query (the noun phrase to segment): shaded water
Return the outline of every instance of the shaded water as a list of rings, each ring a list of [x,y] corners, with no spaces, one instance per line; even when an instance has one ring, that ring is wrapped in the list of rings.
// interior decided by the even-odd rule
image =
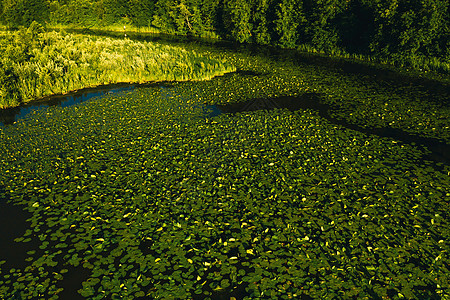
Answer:
[[[68,107],[70,106],[79,104],[92,98],[104,95],[133,89],[135,85],[125,84],[116,84],[112,85],[98,87],[82,89],[83,90],[76,91],[63,95],[48,96],[32,102],[16,107],[4,109],[0,109],[0,126],[10,125],[17,121],[26,117],[30,113],[36,110],[45,109],[52,106]]]
[[[1,242],[0,253],[0,258],[6,258],[4,257],[13,258],[6,261],[6,266],[22,268],[26,266],[25,261],[27,254],[26,252],[31,250],[34,248],[28,243],[21,247],[17,247],[17,243],[13,240],[24,235],[29,226],[26,221],[32,215],[29,213],[25,213],[22,206],[13,205],[8,203],[8,199],[6,198],[4,189],[0,186],[0,238]],[[14,231],[10,229],[14,227]]]
[[[234,113],[261,110],[286,109],[293,111],[304,109],[310,109],[318,112],[320,116],[337,125],[368,134],[389,138],[409,144],[414,144],[418,146],[428,153],[425,157],[428,160],[448,164],[450,164],[450,145],[437,139],[433,138],[423,137],[409,133],[400,129],[390,127],[376,128],[365,128],[348,122],[344,120],[331,117],[329,113],[330,106],[321,102],[321,93],[306,93],[298,97],[286,96],[274,98],[251,99],[242,102],[224,105],[207,105],[202,107],[209,117],[214,117],[224,113]],[[0,125],[10,125],[20,119],[24,118],[30,113],[35,110],[44,109],[50,106],[57,106],[66,107],[79,104],[95,97],[117,93],[128,90],[132,90],[137,86],[144,86],[133,84],[118,84],[85,89],[65,95],[50,96],[28,105],[0,110]],[[239,71],[235,72],[241,76],[259,76],[264,75],[249,71]],[[146,86],[157,86],[166,87],[169,83],[150,83]]]
[[[19,268],[24,269],[28,264],[26,260],[29,257],[42,255],[44,251],[39,249],[40,241],[38,237],[39,233],[34,232],[28,236],[30,242],[16,242],[15,240],[22,237],[30,227],[30,222],[26,221],[33,215],[30,212],[26,211],[24,206],[20,205],[13,205],[4,197],[5,193],[4,189],[0,185],[0,239],[1,243],[0,252],[0,261],[6,258],[5,264],[0,266],[5,269]],[[77,291],[82,287],[82,282],[90,277],[90,270],[85,269],[81,265],[77,267],[67,265],[65,266],[69,271],[65,274],[64,289],[60,294],[61,299],[84,299]],[[18,294],[16,299],[22,299]],[[53,271],[60,272],[60,268]],[[34,251],[34,254],[30,254],[30,251]]]

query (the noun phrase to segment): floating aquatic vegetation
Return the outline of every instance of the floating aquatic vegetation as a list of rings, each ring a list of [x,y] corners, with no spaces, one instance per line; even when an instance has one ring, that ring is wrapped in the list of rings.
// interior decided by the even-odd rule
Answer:
[[[420,159],[423,153],[413,145],[401,144],[394,140],[361,133],[332,124],[309,109],[290,110],[284,109],[248,111],[209,117],[202,104],[239,102],[245,99],[284,96],[297,96],[327,102],[334,77],[323,78],[331,82],[328,89],[308,68],[297,70],[289,65],[264,63],[257,57],[227,54],[236,66],[256,72],[247,75],[231,74],[205,82],[174,83],[170,86],[142,88],[104,97],[67,108],[54,107],[33,113],[13,126],[0,128],[0,185],[11,201],[24,206],[31,214],[29,229],[15,243],[37,243],[37,247],[28,253],[25,268],[0,262],[0,297],[44,298],[49,299],[66,298],[67,280],[84,270],[77,289],[84,298],[179,299],[230,297],[251,299],[260,298],[402,298],[447,298],[449,235],[449,165],[443,165],[438,169]]]
[[[265,53],[263,46],[256,49],[251,48],[249,54],[245,50],[226,55],[228,60],[234,64],[238,70],[251,71],[261,75],[241,77],[238,73],[227,76],[220,81],[204,82],[199,84],[197,93],[205,103],[222,104],[237,102],[258,98],[270,98],[282,96],[297,96],[306,93],[318,93],[322,95],[320,103],[331,106],[329,112],[332,117],[366,128],[389,128],[400,129],[415,135],[439,139],[446,143],[450,143],[450,110],[449,101],[450,97],[448,85],[445,81],[428,83],[417,78],[387,76],[378,80],[377,71],[360,74],[356,71],[356,67],[352,65],[352,72],[347,73],[341,69],[346,67],[342,62],[337,66],[316,65],[307,62],[311,57],[304,58],[298,52],[294,55],[288,51],[284,57],[282,51]],[[224,57],[223,48],[214,53],[218,57]]]

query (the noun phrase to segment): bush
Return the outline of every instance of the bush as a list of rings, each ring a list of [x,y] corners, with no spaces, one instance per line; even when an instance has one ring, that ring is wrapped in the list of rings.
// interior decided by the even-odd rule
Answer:
[[[17,75],[14,71],[13,65],[11,61],[7,59],[2,59],[4,60],[0,60],[0,108],[19,105],[20,101],[20,93],[18,87],[18,83],[19,79]]]

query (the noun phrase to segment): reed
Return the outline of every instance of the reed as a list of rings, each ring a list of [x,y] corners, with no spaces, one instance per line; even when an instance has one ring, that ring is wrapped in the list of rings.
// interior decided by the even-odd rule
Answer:
[[[188,51],[179,47],[163,45],[149,42],[139,42],[126,39],[115,39],[104,37],[96,37],[79,34],[67,34],[55,31],[34,33],[27,30],[16,32],[0,32],[0,51],[5,54],[0,60],[0,108],[10,107],[37,98],[53,94],[65,93],[73,90],[105,84],[124,82],[134,82],[204,80],[236,70],[233,66],[225,61],[209,57],[205,57],[193,51]]]

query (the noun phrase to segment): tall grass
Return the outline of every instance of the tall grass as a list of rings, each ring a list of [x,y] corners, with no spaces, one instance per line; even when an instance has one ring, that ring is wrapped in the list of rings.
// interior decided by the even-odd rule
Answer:
[[[400,54],[383,55],[374,53],[372,54],[350,53],[342,48],[335,47],[326,51],[309,44],[300,44],[295,48],[302,52],[311,53],[333,57],[359,61],[373,65],[382,65],[395,68],[398,72],[411,72],[421,74],[432,72],[442,74],[450,74],[450,57],[428,57],[410,53]],[[92,26],[87,29],[94,31],[103,31],[123,32],[124,35],[128,33],[148,33],[152,34],[165,33],[171,32],[162,32],[158,29],[154,27],[136,27],[132,25],[127,25],[117,24],[102,26]],[[66,25],[54,24],[50,28],[59,29],[82,29],[79,25],[75,24]],[[196,36],[204,38],[220,39],[221,37],[215,32],[202,32]]]
[[[133,32],[148,33],[157,34],[162,32],[158,28],[150,26],[142,26],[138,27],[130,24],[121,24],[99,25],[95,25],[87,27],[83,27],[77,24],[61,24],[55,23],[57,24],[52,24],[46,27],[50,29],[61,30],[80,29],[84,29],[98,31],[111,31],[128,33]]]
[[[231,64],[220,60],[202,56],[195,52],[176,47],[147,42],[138,42],[125,39],[114,39],[103,37],[95,37],[77,34],[66,34],[54,31],[35,33],[23,30],[19,32],[6,32],[0,33],[0,52],[5,53],[0,59],[0,108],[14,106],[26,101],[48,95],[62,93],[86,87],[112,83],[127,82],[167,81],[204,80],[236,70]]]
[[[443,58],[422,56],[409,54],[401,55],[400,54],[387,56],[375,55],[370,55],[349,53],[340,48],[336,48],[326,51],[320,50],[309,44],[301,44],[296,48],[298,51],[319,54],[334,57],[366,62],[372,64],[380,64],[398,67],[404,69],[410,69],[422,72],[436,72],[446,74],[450,74],[450,57]]]

